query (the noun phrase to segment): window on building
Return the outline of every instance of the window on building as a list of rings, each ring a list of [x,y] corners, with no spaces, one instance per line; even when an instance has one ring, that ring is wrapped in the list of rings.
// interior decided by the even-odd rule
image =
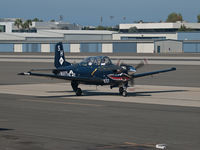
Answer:
[[[5,32],[5,25],[0,25],[0,32]]]

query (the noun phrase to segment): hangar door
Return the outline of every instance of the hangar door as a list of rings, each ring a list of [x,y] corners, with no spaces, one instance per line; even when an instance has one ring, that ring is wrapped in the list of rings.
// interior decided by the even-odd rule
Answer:
[[[137,51],[137,44],[136,43],[132,43],[127,42],[123,43],[113,43],[113,53],[124,52],[132,52],[136,53]]]

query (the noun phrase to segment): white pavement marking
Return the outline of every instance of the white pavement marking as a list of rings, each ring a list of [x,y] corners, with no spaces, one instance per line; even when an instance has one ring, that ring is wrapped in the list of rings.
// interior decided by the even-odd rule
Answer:
[[[129,95],[126,97],[119,96],[118,92],[118,88],[112,89],[112,90],[107,86],[99,86],[96,91],[96,86],[80,85],[83,91],[83,96],[75,96],[75,93],[71,89],[70,83],[59,83],[55,84],[35,84],[13,85],[0,85],[0,93],[9,94],[23,95],[36,96],[44,96],[55,97],[57,96],[62,98],[66,98],[88,100],[100,100],[105,101],[128,102],[141,103],[150,104],[173,105],[177,106],[181,106],[200,107],[200,88],[188,87],[163,86],[140,85],[136,85],[135,92],[129,92]]]
[[[200,61],[177,61],[171,60],[173,61],[159,60],[149,60],[148,63],[149,64],[170,65],[200,65]],[[4,58],[0,58],[0,62],[36,62],[41,63],[39,62],[44,63],[53,63],[54,61],[54,59],[18,59],[14,58],[12,59]],[[137,64],[141,61],[139,60],[130,60],[122,59],[128,64]],[[77,63],[81,61],[81,58],[80,60],[74,59],[70,59],[72,58],[68,59],[67,57],[67,61],[71,61],[71,62],[75,60]],[[113,60],[114,65],[117,61],[118,60]]]
[[[113,61],[113,63],[116,63],[119,59],[126,62],[128,64],[138,64],[141,60],[145,59],[144,58],[148,60],[148,64],[154,64],[173,65],[200,65],[200,59],[199,57],[181,56],[176,56],[172,57],[168,56],[110,56],[111,59],[116,59],[111,61]],[[45,63],[53,62],[54,60],[54,56],[33,55],[0,55],[0,62],[47,62]],[[67,61],[72,61],[70,62],[76,61],[77,63],[84,59],[82,58],[88,57],[86,56],[66,56]]]
[[[200,58],[198,57],[182,56],[173,56],[175,57],[167,56],[147,56],[143,55],[145,56],[109,56],[110,58],[121,59],[145,59],[143,58],[150,59],[156,59],[154,60],[158,59],[167,60],[165,59],[169,60],[172,59],[181,60],[179,59],[183,60],[181,59],[188,60],[200,60]],[[11,58],[9,59],[14,58],[48,58],[52,59],[55,57],[53,56],[36,55],[1,55],[0,53],[0,58]],[[81,58],[79,59],[87,57],[89,56],[69,56],[67,55],[64,57],[69,58]]]
[[[9,59],[5,58],[0,58],[0,62],[52,62],[55,60],[51,59],[18,59],[14,58],[10,59],[9,57]]]

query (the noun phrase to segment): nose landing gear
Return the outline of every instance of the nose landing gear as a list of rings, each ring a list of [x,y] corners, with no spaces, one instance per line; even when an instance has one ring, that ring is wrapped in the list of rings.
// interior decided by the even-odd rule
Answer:
[[[125,97],[126,97],[128,93],[127,92],[126,88],[122,87],[120,87],[119,90],[119,94]]]

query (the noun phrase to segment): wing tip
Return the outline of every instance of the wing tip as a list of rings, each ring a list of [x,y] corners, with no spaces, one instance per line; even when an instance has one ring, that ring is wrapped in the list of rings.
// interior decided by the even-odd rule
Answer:
[[[17,75],[30,75],[30,72],[20,72],[22,73],[18,73]]]
[[[171,70],[176,70],[176,68],[174,67],[172,67]]]

